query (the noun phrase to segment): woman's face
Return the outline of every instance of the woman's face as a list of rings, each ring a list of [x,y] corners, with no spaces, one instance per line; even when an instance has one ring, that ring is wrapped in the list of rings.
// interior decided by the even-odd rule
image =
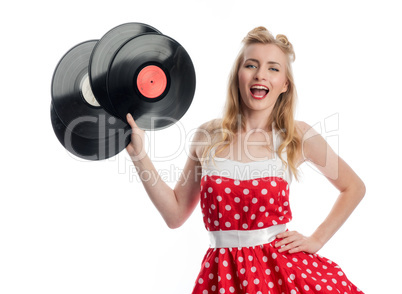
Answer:
[[[286,56],[279,47],[273,44],[251,44],[245,48],[243,63],[241,63],[238,73],[239,83],[239,88],[242,101],[242,106],[252,110],[263,110],[268,109],[272,110],[280,94],[286,92],[288,84],[286,73],[287,61]]]

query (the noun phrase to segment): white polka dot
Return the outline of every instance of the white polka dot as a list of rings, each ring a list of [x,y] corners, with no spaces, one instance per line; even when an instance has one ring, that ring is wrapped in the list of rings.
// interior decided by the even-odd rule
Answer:
[[[256,268],[254,265],[251,269],[252,272],[255,273],[257,269]]]
[[[258,285],[260,283],[259,279],[255,279],[254,282],[255,285]]]
[[[209,291],[205,290],[204,289],[203,294],[208,294],[208,292]]]
[[[263,261],[266,262],[268,261],[268,258],[265,256],[263,256]]]
[[[262,189],[261,192],[262,195],[266,195],[268,193],[267,189]]]
[[[239,214],[235,214],[234,217],[237,221],[238,220],[240,219],[240,215]]]
[[[269,282],[268,285],[270,289],[271,287],[271,290],[274,286],[273,282]]]
[[[278,184],[274,181],[271,181],[271,185],[274,187],[278,186],[276,185]]]
[[[231,206],[230,205],[226,205],[225,208],[228,212],[229,211],[231,210]]]
[[[228,194],[231,193],[231,189],[229,188],[225,188],[225,192]]]
[[[285,196],[286,196],[286,193],[283,189],[282,191],[282,195]]]
[[[265,215],[267,218],[269,216],[269,212],[266,212]]]
[[[275,266],[275,271],[278,272],[279,272],[280,269],[279,266]]]
[[[272,204],[274,203],[274,199],[272,198],[270,198],[269,203]]]
[[[303,273],[301,275],[304,279],[307,278],[307,275]]]
[[[213,188],[211,187],[209,187],[208,190],[209,193],[212,193],[213,192]]]
[[[233,293],[235,292],[235,289],[232,285],[229,289],[230,292]]]
[[[218,214],[219,218],[222,218],[223,215],[220,213]]]
[[[219,222],[218,221],[214,221],[214,225],[217,226],[219,226]]]
[[[291,294],[296,294],[297,293],[293,288],[290,293]]]
[[[266,210],[265,206],[261,206],[259,210],[261,211],[259,212],[264,212]]]
[[[258,224],[258,228],[259,226],[260,228],[264,226],[264,223],[263,222],[259,222]]]
[[[245,279],[243,282],[243,286],[247,286],[248,284],[248,283]]]
[[[226,252],[227,251],[223,248],[221,248],[220,251],[221,254],[225,254]]]
[[[275,225],[277,225],[277,222],[274,220],[271,222]]]
[[[270,269],[266,269],[265,273],[268,275],[270,275],[271,272]]]
[[[221,184],[222,183],[222,179],[217,179],[216,182],[217,184]]]
[[[221,196],[217,196],[217,200],[220,201],[222,201],[222,197]]]
[[[232,278],[230,274],[227,274],[226,277],[228,280],[232,280],[230,279]]]
[[[316,267],[318,267],[318,264],[315,262],[313,262],[313,266]]]
[[[338,275],[341,276],[343,276],[344,275],[342,271],[338,271]]]
[[[242,226],[245,230],[246,228],[247,230],[248,226],[247,224],[243,224]]]
[[[272,258],[275,259],[277,258],[277,254],[276,253],[272,253]]]
[[[256,217],[256,215],[254,214],[253,215],[252,213],[251,218],[253,221]]]
[[[257,180],[253,180],[252,184],[254,185],[252,186],[257,186],[259,184]]]
[[[235,197],[234,200],[237,204],[238,203],[240,202],[240,198],[239,197]]]
[[[315,288],[318,292],[319,291],[321,290],[321,286],[320,285],[316,285]]]
[[[209,268],[210,267],[210,263],[208,262],[206,262],[205,265],[206,268]]]
[[[226,293],[225,292],[225,289],[223,288],[222,288],[218,291],[222,294]]]
[[[241,274],[244,274],[246,271],[243,267],[240,271]]]
[[[248,189],[244,189],[243,192],[246,196],[247,195],[249,194],[249,190]]]
[[[303,262],[305,265],[308,265],[308,263],[306,259],[304,259]]]
[[[253,256],[249,255],[248,257],[249,261],[252,261],[253,260]]]
[[[228,262],[225,260],[224,262],[223,260],[223,264],[226,268],[228,266]]]
[[[332,289],[332,287],[328,285],[327,288],[330,292]]]
[[[286,200],[283,205],[286,206],[290,205],[289,204]]]
[[[304,288],[306,291],[309,291],[309,286],[307,285],[305,285]]]
[[[214,276],[211,272],[209,275],[210,280],[211,279],[212,280]]]
[[[216,286],[214,284],[211,288],[212,291],[215,291],[216,290]]]
[[[279,279],[278,282],[279,285],[282,285],[283,283],[282,279]]]
[[[292,274],[289,276],[291,280],[295,280],[295,276],[296,275]]]
[[[204,282],[202,278],[201,277],[198,281],[199,284],[202,284]]]
[[[328,281],[325,279],[320,280],[325,283]]]
[[[335,285],[337,282],[337,280],[333,278],[332,281]]]
[[[219,261],[219,257],[216,257],[215,260],[216,263],[220,262]]]
[[[252,201],[253,204],[255,204],[259,201],[258,200],[257,198],[253,198]]]
[[[342,285],[345,286],[347,286],[347,283],[344,281],[342,281]]]
[[[235,180],[234,182],[234,186],[235,184],[236,186],[240,185],[240,181],[239,180]]]
[[[245,212],[248,212],[249,208],[246,206],[244,206],[243,209]]]
[[[225,225],[225,226],[229,228],[230,226],[231,228],[231,223],[230,222],[226,222]]]

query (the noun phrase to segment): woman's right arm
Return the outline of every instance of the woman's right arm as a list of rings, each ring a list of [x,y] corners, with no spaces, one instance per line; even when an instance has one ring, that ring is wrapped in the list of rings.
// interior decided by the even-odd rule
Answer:
[[[190,153],[184,168],[174,189],[171,189],[161,178],[152,162],[146,153],[144,147],[144,131],[139,128],[130,114],[127,114],[127,120],[132,129],[131,141],[126,149],[130,156],[139,174],[145,189],[151,200],[162,216],[169,228],[178,228],[187,220],[197,205],[199,201],[201,174],[201,166],[196,152],[197,144],[192,144],[190,148]],[[142,178],[141,175],[147,175]]]

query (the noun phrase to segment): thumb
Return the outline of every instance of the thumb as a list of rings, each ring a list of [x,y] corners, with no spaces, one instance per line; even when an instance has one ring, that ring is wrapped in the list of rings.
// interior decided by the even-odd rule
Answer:
[[[126,119],[128,123],[132,129],[137,128],[138,128],[137,124],[135,123],[134,119],[130,113],[129,112],[126,116]]]

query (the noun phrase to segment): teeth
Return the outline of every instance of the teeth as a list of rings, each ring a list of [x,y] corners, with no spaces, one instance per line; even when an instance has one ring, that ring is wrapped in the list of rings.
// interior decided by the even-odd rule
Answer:
[[[269,91],[269,89],[268,88],[264,86],[260,86],[256,85],[257,86],[252,86],[251,89],[261,89]]]

